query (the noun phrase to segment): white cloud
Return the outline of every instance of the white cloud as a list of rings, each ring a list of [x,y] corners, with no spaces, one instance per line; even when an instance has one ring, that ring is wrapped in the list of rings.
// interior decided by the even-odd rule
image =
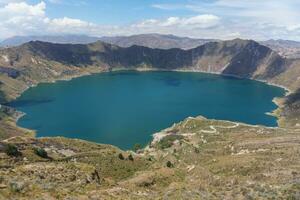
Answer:
[[[34,5],[30,5],[25,2],[15,2],[9,3],[4,6],[0,8],[0,38],[5,38],[16,35],[23,35],[46,34],[71,33],[89,33],[95,26],[94,24],[77,19],[67,18],[69,17],[49,19],[46,15],[46,3],[43,1]]]
[[[46,14],[46,3],[42,1],[39,3],[31,5],[25,2],[15,2],[9,3],[2,7],[0,7],[0,38],[5,38],[16,35],[28,35],[51,34],[86,34],[99,36],[104,35],[125,35],[151,32],[181,34],[181,35],[186,31],[193,32],[197,30],[201,30],[213,28],[219,24],[220,18],[214,15],[207,14],[188,17],[171,17],[164,19],[150,19],[142,21],[126,26],[115,26],[111,25],[105,26],[92,23],[78,19],[69,18],[67,17],[50,19]]]
[[[25,15],[32,16],[43,16],[45,15],[45,11],[46,5],[44,2],[41,2],[35,5],[28,5],[28,4],[24,2],[19,2],[21,3],[10,3],[6,5],[3,9],[1,9],[2,12],[8,15],[13,15],[13,14],[25,16]]]
[[[156,4],[151,6],[154,8],[168,10],[188,10],[195,13],[210,13],[219,16],[222,20],[222,27],[233,30],[231,32],[239,32],[241,37],[260,39],[277,38],[282,38],[300,40],[300,20],[300,11],[299,13],[300,4],[300,0],[226,0],[214,0],[210,1],[189,1],[189,3],[183,4]]]
[[[47,16],[46,9],[47,4],[43,1],[35,4],[29,4],[24,1],[13,0],[7,1],[0,0],[0,38],[5,38],[17,35],[66,34],[86,34],[95,36],[112,35],[127,35],[145,33],[153,33],[172,34],[200,38],[209,38],[230,39],[238,37],[256,39],[282,38],[289,39],[300,40],[300,13],[295,9],[300,7],[300,3],[295,0],[287,0],[287,5],[278,0],[267,0],[263,1],[257,0],[217,0],[204,3],[182,4],[159,4],[151,6],[157,9],[185,9],[190,10],[191,15],[185,17],[171,16],[166,18],[154,19],[146,19],[135,23],[117,26],[109,25],[105,26],[77,19],[67,17],[59,18],[50,18]],[[51,1],[54,3],[67,3],[74,0],[47,0],[47,2]],[[86,1],[77,1],[81,3]]]
[[[78,19],[74,19],[66,17],[62,18],[59,18],[51,20],[49,24],[50,26],[63,27],[67,28],[70,27],[80,28],[84,27],[93,26],[93,24],[91,23],[86,22]]]
[[[97,25],[84,21],[78,19],[74,19],[66,17],[62,18],[60,18],[49,20],[49,22],[47,24],[47,28],[48,32],[57,34],[62,33],[71,34],[69,33],[76,34],[80,33],[85,34],[90,34],[96,31],[94,30],[97,29]]]
[[[210,15],[204,14],[206,15],[199,15],[191,17],[184,18],[174,17],[170,17],[166,19],[159,20],[155,19],[146,20],[136,24],[131,25],[139,28],[150,28],[167,27],[176,28],[174,27],[183,28],[193,29],[196,28],[208,28],[216,26],[219,22],[220,18],[214,15]]]
[[[183,9],[181,8],[185,6],[181,4],[153,4],[152,7],[155,8],[156,8],[164,10],[174,10],[181,9]]]

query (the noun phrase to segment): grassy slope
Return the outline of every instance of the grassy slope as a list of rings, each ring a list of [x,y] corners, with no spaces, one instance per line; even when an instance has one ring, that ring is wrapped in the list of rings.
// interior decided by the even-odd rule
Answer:
[[[165,136],[160,140],[155,139],[148,148],[138,154],[131,153],[135,160],[128,160],[129,152],[124,152],[114,147],[107,145],[100,145],[83,141],[60,138],[29,139],[24,137],[11,139],[7,142],[17,145],[23,154],[21,158],[11,158],[0,152],[0,182],[1,194],[3,198],[39,198],[43,199],[58,198],[65,198],[126,199],[158,199],[164,197],[172,199],[176,198],[191,199],[242,199],[246,198],[263,199],[270,198],[295,199],[299,198],[300,159],[299,154],[300,137],[296,129],[274,129],[257,126],[252,126],[224,121],[208,120],[201,117],[197,118],[190,118],[159,133],[156,137],[160,135]],[[35,155],[31,149],[35,146],[44,147],[53,159],[43,159]],[[124,161],[119,158],[119,152],[125,156]],[[167,161],[171,161],[172,167],[167,167]],[[166,146],[161,144],[166,142],[170,144]]]
[[[1,106],[0,111],[0,141],[8,138],[14,136],[22,135],[31,136],[35,136],[34,131],[25,129],[17,126],[16,123],[16,119],[23,113],[20,113],[14,109],[5,106]]]

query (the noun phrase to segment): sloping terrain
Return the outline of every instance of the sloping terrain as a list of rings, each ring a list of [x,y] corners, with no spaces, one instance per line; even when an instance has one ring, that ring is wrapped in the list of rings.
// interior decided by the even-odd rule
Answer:
[[[176,48],[185,49],[190,49],[195,48],[206,43],[212,42],[216,42],[221,41],[216,39],[202,39],[185,37],[181,37],[173,35],[155,34],[137,34],[139,35],[124,36],[96,37],[84,35],[45,35],[37,36],[39,35],[27,36],[15,36],[4,40],[0,43],[0,47],[4,48],[18,46],[27,43],[31,41],[40,41],[53,43],[68,44],[86,44],[95,42],[100,40],[101,41],[122,47],[128,47],[136,45],[139,46],[143,46],[151,48],[166,49]],[[263,45],[268,47],[279,54],[284,57],[291,58],[300,58],[300,42],[296,41],[286,40],[278,40],[270,39],[272,40],[260,41],[258,42]]]
[[[125,48],[105,43],[99,41],[94,43],[86,44],[56,44],[36,41],[27,43],[18,47],[9,48],[0,50],[0,102],[4,103],[13,100],[28,88],[41,82],[50,82],[62,79],[69,79],[75,77],[97,72],[122,69],[157,70],[183,70],[216,73],[260,80],[286,87],[292,92],[297,90],[300,86],[299,77],[300,73],[299,66],[300,61],[296,59],[288,59],[281,56],[269,48],[251,40],[244,40],[237,39],[229,41],[210,42],[196,48],[187,50],[179,49],[153,49],[141,46],[133,46]],[[285,112],[286,118],[290,118],[289,113]]]
[[[190,50],[174,49],[165,50],[159,49],[155,49],[139,46],[133,46],[124,48],[100,42],[93,43],[86,45],[79,44],[75,45],[69,44],[56,44],[41,42],[30,42],[18,47],[0,50],[0,55],[1,75],[4,77],[1,79],[2,85],[3,96],[10,100],[18,90],[22,91],[31,85],[43,81],[49,81],[79,74],[83,71],[88,72],[90,69],[98,71],[105,70],[111,70],[119,68],[132,69],[140,68],[170,70],[190,70],[214,73],[220,73],[248,78],[260,79],[270,81],[288,70],[288,69],[295,61],[286,60],[270,49],[255,42],[250,40],[237,40],[221,42],[212,42]],[[6,91],[10,87],[13,92]]]
[[[277,52],[281,55],[285,57],[292,58],[300,58],[300,42],[296,41],[286,40],[269,40],[260,42],[262,44],[268,47]]]
[[[17,127],[14,122],[23,114],[1,105],[0,127],[0,199],[168,199],[300,199],[300,157],[299,116],[300,95],[299,97],[300,79],[299,60],[285,58],[268,48],[254,41],[237,39],[232,41],[211,42],[190,50],[174,49],[167,50],[136,46],[125,48],[101,42],[86,44],[55,44],[36,41],[19,46],[0,50],[0,103],[6,103],[18,97],[24,90],[41,82],[51,82],[104,71],[124,69],[147,70],[183,70],[223,74],[260,80],[284,86],[290,90],[290,94],[284,99],[275,99],[281,107],[274,113],[279,116],[280,128],[270,128],[225,121],[208,120],[202,117],[190,118],[154,135],[153,141],[144,149],[133,152],[129,151],[125,152],[115,147],[66,138],[33,138],[34,132]]]
[[[20,153],[15,157],[0,153],[0,199],[125,199],[263,199],[298,199],[300,195],[300,164],[299,149],[300,141],[299,130],[271,128],[256,126],[250,126],[243,124],[225,121],[208,120],[202,117],[188,119],[156,134],[152,143],[146,148],[135,153],[130,151],[126,152],[112,146],[96,144],[78,140],[59,138],[45,138],[37,139],[25,137],[12,138],[3,142],[2,147],[9,144],[16,147]],[[37,153],[36,149],[42,149],[46,151],[47,155]]]

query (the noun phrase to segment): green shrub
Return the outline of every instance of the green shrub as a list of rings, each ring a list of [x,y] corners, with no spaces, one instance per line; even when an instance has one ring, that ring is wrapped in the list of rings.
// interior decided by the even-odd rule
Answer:
[[[25,185],[23,182],[11,182],[10,184],[10,188],[11,192],[15,193],[19,193],[20,192],[24,189]]]
[[[142,149],[142,148],[141,144],[137,143],[136,143],[133,148],[133,149],[136,153],[138,150]]]
[[[118,156],[120,160],[124,160],[125,159],[122,153],[118,153],[120,154]]]
[[[11,144],[7,144],[6,146],[5,144],[5,152],[8,156],[17,157],[21,155],[21,153],[15,145]]]
[[[134,161],[134,159],[132,155],[130,154],[128,157],[128,158],[130,161]]]
[[[34,149],[34,153],[40,157],[44,158],[48,158],[48,155],[46,151],[42,148],[34,148],[33,151]]]
[[[174,166],[171,161],[167,161],[166,166],[169,168],[175,167]]]
[[[162,149],[170,148],[175,140],[179,140],[183,139],[183,136],[181,135],[168,135],[166,136],[160,140],[159,144],[158,142],[158,146],[161,150]]]

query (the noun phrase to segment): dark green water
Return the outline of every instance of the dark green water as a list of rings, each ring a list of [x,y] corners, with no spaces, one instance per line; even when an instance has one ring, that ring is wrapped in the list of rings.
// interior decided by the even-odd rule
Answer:
[[[253,124],[260,124],[268,126],[276,126],[276,118],[265,114],[277,108],[272,102],[273,97],[284,95],[284,90],[255,81],[232,78],[215,75],[199,73],[159,72],[144,72],[125,71],[100,74],[78,78],[70,81],[60,81],[54,84],[41,84],[37,87],[29,89],[16,101],[11,104],[18,109],[28,114],[19,120],[18,125],[28,128],[37,130],[38,136],[61,136],[84,139],[95,142],[112,144],[124,149],[130,148],[136,143],[147,144],[151,139],[152,133],[156,132],[184,119],[189,116],[195,116],[202,115],[209,118],[238,121]]]

